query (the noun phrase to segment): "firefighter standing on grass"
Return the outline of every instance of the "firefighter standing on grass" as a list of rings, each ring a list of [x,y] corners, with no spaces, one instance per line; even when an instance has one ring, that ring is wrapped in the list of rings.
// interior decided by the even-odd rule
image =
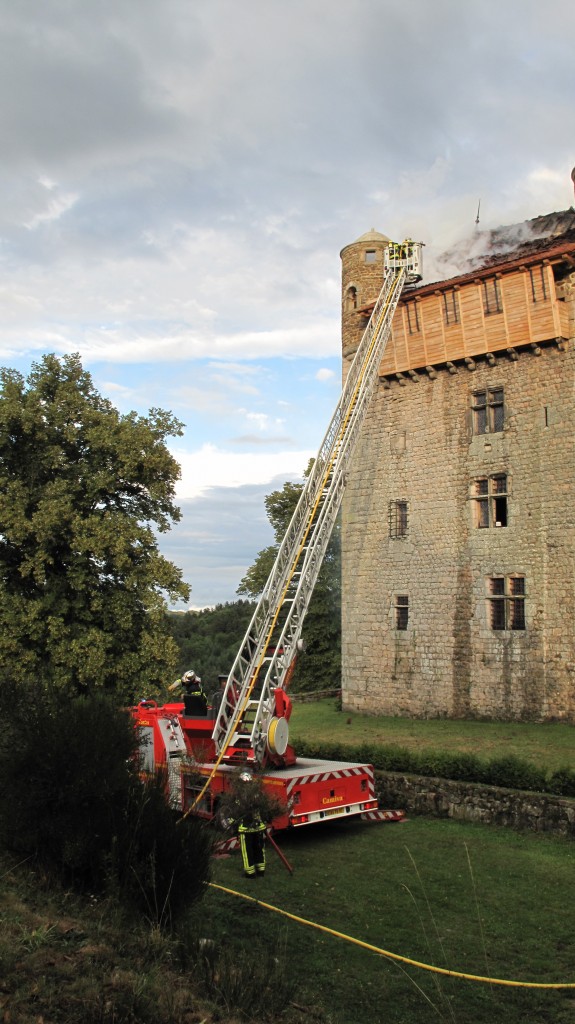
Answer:
[[[244,813],[239,822],[237,829],[245,877],[256,877],[256,875],[263,875],[265,871],[265,845],[266,825],[262,820],[259,810],[255,807]],[[239,779],[244,784],[252,783],[252,776],[246,772],[241,772]]]
[[[243,870],[246,876],[253,878],[264,874],[266,865],[266,840],[273,821],[286,813],[286,805],[272,792],[267,791],[262,779],[244,768],[230,779],[229,787],[223,794],[219,803],[218,817],[221,827],[226,831],[233,830],[239,841]],[[270,842],[275,846],[270,831],[269,836]]]

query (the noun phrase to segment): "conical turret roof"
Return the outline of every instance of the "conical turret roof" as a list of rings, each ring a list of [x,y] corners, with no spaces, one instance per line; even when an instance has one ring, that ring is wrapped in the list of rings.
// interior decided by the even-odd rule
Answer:
[[[372,228],[353,242],[346,245],[341,251],[340,256],[349,248],[358,245],[366,246],[373,245],[387,245],[390,241],[389,237],[373,228]]]
[[[353,244],[369,242],[388,242],[390,241],[389,237],[373,228],[372,227],[369,231],[361,235]]]

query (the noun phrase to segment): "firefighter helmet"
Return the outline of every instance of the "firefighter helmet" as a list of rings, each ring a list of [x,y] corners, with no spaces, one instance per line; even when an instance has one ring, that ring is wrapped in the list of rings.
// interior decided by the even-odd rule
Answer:
[[[186,683],[190,683],[198,681],[198,677],[194,671],[186,671],[182,677],[182,682]]]
[[[239,776],[240,781],[245,782],[250,782],[252,781],[252,777],[250,773],[248,772],[242,772]]]

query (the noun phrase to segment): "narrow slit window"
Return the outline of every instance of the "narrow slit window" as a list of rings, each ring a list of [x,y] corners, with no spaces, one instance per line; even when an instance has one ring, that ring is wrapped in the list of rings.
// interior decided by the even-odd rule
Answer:
[[[409,599],[407,595],[396,595],[395,600],[395,619],[396,629],[402,631],[407,630],[409,618]]]
[[[389,502],[389,535],[391,539],[400,539],[407,536],[408,528],[408,503],[406,499],[399,499]]]

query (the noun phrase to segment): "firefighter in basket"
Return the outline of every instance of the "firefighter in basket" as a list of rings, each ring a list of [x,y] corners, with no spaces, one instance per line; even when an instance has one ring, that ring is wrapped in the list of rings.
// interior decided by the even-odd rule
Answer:
[[[182,690],[184,705],[184,717],[205,717],[207,713],[208,701],[202,685],[201,678],[192,670],[186,672],[178,679],[167,688],[170,692],[178,689]]]

